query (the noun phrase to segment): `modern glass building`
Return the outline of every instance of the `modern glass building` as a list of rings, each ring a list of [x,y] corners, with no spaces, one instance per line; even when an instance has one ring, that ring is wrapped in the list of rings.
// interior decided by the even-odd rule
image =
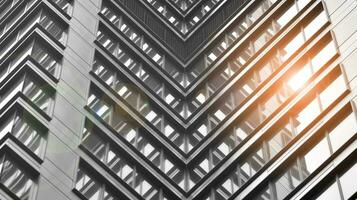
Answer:
[[[39,200],[147,200],[279,200],[286,199],[357,200],[357,0],[0,0],[0,199]]]

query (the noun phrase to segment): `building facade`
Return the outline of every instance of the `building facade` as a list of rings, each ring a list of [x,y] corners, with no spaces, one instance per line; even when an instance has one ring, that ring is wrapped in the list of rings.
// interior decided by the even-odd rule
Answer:
[[[112,200],[116,199],[187,200],[259,199],[264,200],[297,199],[342,200],[357,199],[357,97],[357,0],[0,0],[0,199],[53,200]]]

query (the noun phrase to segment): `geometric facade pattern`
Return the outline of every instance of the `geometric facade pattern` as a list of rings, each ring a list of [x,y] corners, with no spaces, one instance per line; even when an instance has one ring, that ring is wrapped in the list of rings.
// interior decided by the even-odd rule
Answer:
[[[357,199],[357,140],[356,102],[357,50],[357,2],[353,0],[110,0],[0,0],[0,199],[55,199],[112,200],[116,199],[187,200],[258,199],[264,200],[297,199]]]

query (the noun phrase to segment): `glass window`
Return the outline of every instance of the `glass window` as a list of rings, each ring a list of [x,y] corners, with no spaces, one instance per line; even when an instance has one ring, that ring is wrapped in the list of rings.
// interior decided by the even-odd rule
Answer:
[[[258,148],[252,155],[251,153],[249,160],[250,160],[251,176],[253,176],[255,174],[265,165],[266,161],[262,147]]]
[[[44,132],[42,128],[40,128],[39,124],[33,120],[28,117],[30,117],[28,113],[22,112],[17,112],[14,122],[14,126],[12,132],[13,135],[33,152],[37,155],[41,156],[44,150],[45,145],[46,141],[44,137]]]
[[[336,48],[334,45],[333,41],[331,41],[322,49],[311,59],[311,63],[314,71],[315,72],[319,71],[321,67],[322,67],[337,53]]]
[[[11,83],[11,86],[4,91],[3,89],[3,93],[1,95],[1,102],[0,107],[3,107],[5,104],[6,103],[18,93],[21,92],[24,86],[24,80],[23,82],[24,77],[22,75],[22,77],[18,79]]]
[[[99,200],[101,187],[100,183],[91,177],[88,173],[81,169],[78,169],[77,175],[77,179],[75,188],[85,197],[89,200]]]
[[[110,104],[100,99],[97,95],[93,93],[93,94],[90,95],[87,101],[88,106],[99,116],[106,122],[109,124],[111,124],[112,109]]]
[[[273,199],[273,194],[271,190],[270,189],[269,185],[267,186],[258,194],[252,199],[257,200],[268,200]]]
[[[15,51],[7,63],[9,64],[8,65],[6,69],[5,67],[7,64],[3,64],[5,69],[2,70],[0,80],[2,80],[16,68],[18,68],[19,63],[23,62],[26,57],[30,56],[36,61],[45,69],[51,74],[55,77],[59,64],[58,59],[54,57],[48,48],[47,48],[42,44],[43,42],[36,39],[37,40],[32,40],[29,44],[25,44],[25,46],[21,46],[19,49],[21,51]]]
[[[316,200],[340,200],[341,198],[339,191],[338,186],[336,182],[333,183],[333,184],[328,187],[325,191],[316,198]]]
[[[113,195],[117,193],[118,192],[112,192],[106,189],[104,192],[103,196],[103,200],[118,200],[118,196],[117,198],[116,195]]]
[[[57,21],[51,16],[47,13],[44,13],[41,17],[40,23],[42,27],[46,30],[57,40],[63,44],[65,44],[66,37],[65,28]]]
[[[294,124],[298,133],[299,133],[316,118],[320,113],[320,109],[319,104],[317,98],[314,98],[311,102],[304,107],[302,109],[294,118]]]
[[[270,25],[266,27],[265,28],[261,34],[255,38],[253,43],[255,52],[256,52],[268,42],[273,36],[275,34],[272,25]]]
[[[295,4],[292,4],[287,10],[283,12],[283,14],[276,19],[276,24],[277,22],[278,27],[282,27],[286,25],[297,13],[298,12],[297,8]]]
[[[282,125],[283,126],[279,128],[275,131],[274,132],[272,137],[268,140],[268,144],[270,160],[272,158],[283,149],[288,142],[294,137],[290,123],[287,123],[286,121],[286,123]]]
[[[32,46],[30,45],[28,45],[24,47],[19,48],[21,49],[21,50],[14,53],[15,56],[10,57],[9,68],[7,74],[8,74],[14,70],[16,68],[20,66],[18,66],[31,52]],[[5,78],[5,77],[6,76],[2,77]]]
[[[238,183],[237,174],[235,170],[234,171],[234,172],[229,175],[229,177],[219,184],[219,187],[217,187],[215,192],[216,198],[214,199],[220,199],[218,200],[225,199],[229,199],[229,198],[238,188]]]
[[[297,0],[297,5],[298,3],[299,10],[301,10],[312,0]]]
[[[2,160],[0,164],[1,169],[0,182],[8,189],[14,194],[22,200],[27,200],[31,198],[31,191],[34,186],[34,181],[29,174],[20,167],[19,163],[15,162],[12,158],[4,154]]]
[[[341,176],[340,181],[344,197],[346,198],[344,199],[349,199],[352,195],[356,193],[357,184],[356,180],[357,174],[357,164],[354,164],[350,169]]]
[[[57,76],[57,72],[59,68],[59,64],[60,65],[58,60],[51,52],[51,51],[39,42],[37,41],[35,41],[31,54],[32,57],[44,68],[51,74],[55,76]]]
[[[300,32],[284,46],[281,51],[282,59],[285,61],[293,54],[299,49],[304,42],[304,38],[302,33]]]
[[[39,13],[35,15],[37,16],[31,17],[30,21],[27,21],[22,27],[20,31],[19,29],[18,35],[19,33],[19,37],[23,37],[30,29],[38,23],[39,23],[41,14],[41,12],[39,12]]]
[[[134,188],[136,192],[137,192],[145,199],[159,199],[159,191],[151,184],[140,175],[136,174],[138,175],[135,178],[136,180]]]
[[[12,132],[13,124],[14,126],[14,115],[11,115],[9,118],[5,119],[1,119],[0,122],[1,120],[0,129],[0,138],[2,138],[7,134],[11,132]]]
[[[300,170],[300,168],[298,162],[295,161],[290,167],[289,170],[291,181],[290,185],[291,183],[292,188],[296,188],[303,180],[303,177],[301,177]]]
[[[341,75],[331,83],[320,93],[320,97],[321,101],[322,109],[326,109],[329,106],[339,97],[344,93],[347,89],[344,79],[342,75]]]
[[[83,135],[82,144],[100,160],[100,161],[104,162],[105,157],[106,149],[107,144],[104,142],[98,134],[93,134],[92,131],[94,130],[89,130],[86,128],[84,128]]]
[[[284,199],[292,190],[293,189],[291,184],[290,181],[290,175],[289,171],[285,173],[284,173],[275,183],[277,198],[278,199]]]
[[[67,0],[50,0],[53,2],[61,9],[68,14],[72,13],[71,12],[72,7],[71,3]]]
[[[26,76],[26,79],[24,84],[23,93],[36,105],[42,110],[49,115],[52,111],[52,105],[53,101],[52,96],[52,89],[47,82],[40,82],[39,79],[35,79],[34,77],[30,76]]]
[[[337,151],[344,143],[354,135],[355,135],[357,129],[357,125],[355,115],[353,112],[350,114],[341,122],[334,128],[330,131],[329,132],[329,137],[331,142],[332,148],[333,151]]]
[[[323,26],[327,21],[327,17],[325,12],[323,11],[310,22],[304,29],[305,35],[307,39],[308,39],[317,32],[319,28]]]
[[[303,172],[305,177],[307,177],[325,161],[330,155],[331,154],[329,148],[328,143],[326,138],[325,137],[317,144],[304,155],[301,160],[303,167]]]
[[[332,152],[331,147],[330,149],[326,128],[324,127],[314,134],[321,138],[312,138],[308,139],[313,143],[307,142],[310,143],[299,148],[306,153],[294,156],[296,157],[293,162],[283,173],[279,172],[278,178],[274,178],[269,182],[269,186],[257,195],[254,199],[285,199],[290,192],[296,188],[331,156]],[[354,166],[347,170],[347,172],[341,176],[339,182],[333,181],[324,192],[317,194],[319,200],[342,199],[342,192],[345,199],[350,199],[351,196],[355,195],[357,185],[353,179],[357,176],[357,164],[354,164]],[[344,132],[346,127],[356,127],[356,124],[354,117],[354,112],[353,114],[350,106],[348,112],[346,107],[330,121],[342,126],[339,132]],[[240,178],[246,178],[243,183],[248,180],[251,169],[249,167],[249,162],[244,162],[240,167],[241,174]],[[350,116],[353,116],[353,122],[355,125],[352,125],[347,122]],[[281,139],[279,137],[280,143],[282,143]],[[271,189],[275,190],[272,192],[269,190]],[[324,184],[325,180],[320,183]],[[341,112],[344,116],[340,116]]]
[[[105,65],[104,65],[98,61],[95,61],[95,63],[93,69],[94,73],[104,81],[107,85],[112,86],[114,86],[113,85],[115,74],[110,68]],[[123,93],[124,92],[119,92],[119,94]]]
[[[97,34],[97,39],[99,43],[113,55],[115,56],[117,55],[118,45],[116,41],[107,34],[101,31],[98,31]]]
[[[273,94],[261,104],[261,109],[260,113],[263,118],[265,119],[267,118],[277,109],[284,103],[287,97],[285,93],[286,93],[284,87],[279,87],[277,90],[273,91]]]
[[[107,183],[102,182],[102,179],[98,178],[94,178],[98,176],[91,174],[94,172],[85,168],[87,167],[82,166],[80,162],[80,165],[77,171],[77,178],[76,182],[75,189],[80,193],[88,200],[114,200],[123,199],[123,196],[120,192],[111,190],[114,188],[110,185],[105,184]]]

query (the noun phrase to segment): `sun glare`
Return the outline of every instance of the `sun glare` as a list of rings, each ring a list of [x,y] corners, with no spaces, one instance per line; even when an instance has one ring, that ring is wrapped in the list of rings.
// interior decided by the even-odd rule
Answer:
[[[311,75],[311,70],[309,66],[307,65],[306,65],[301,69],[298,72],[292,76],[288,82],[289,87],[293,90],[296,91],[299,89],[307,82]]]

